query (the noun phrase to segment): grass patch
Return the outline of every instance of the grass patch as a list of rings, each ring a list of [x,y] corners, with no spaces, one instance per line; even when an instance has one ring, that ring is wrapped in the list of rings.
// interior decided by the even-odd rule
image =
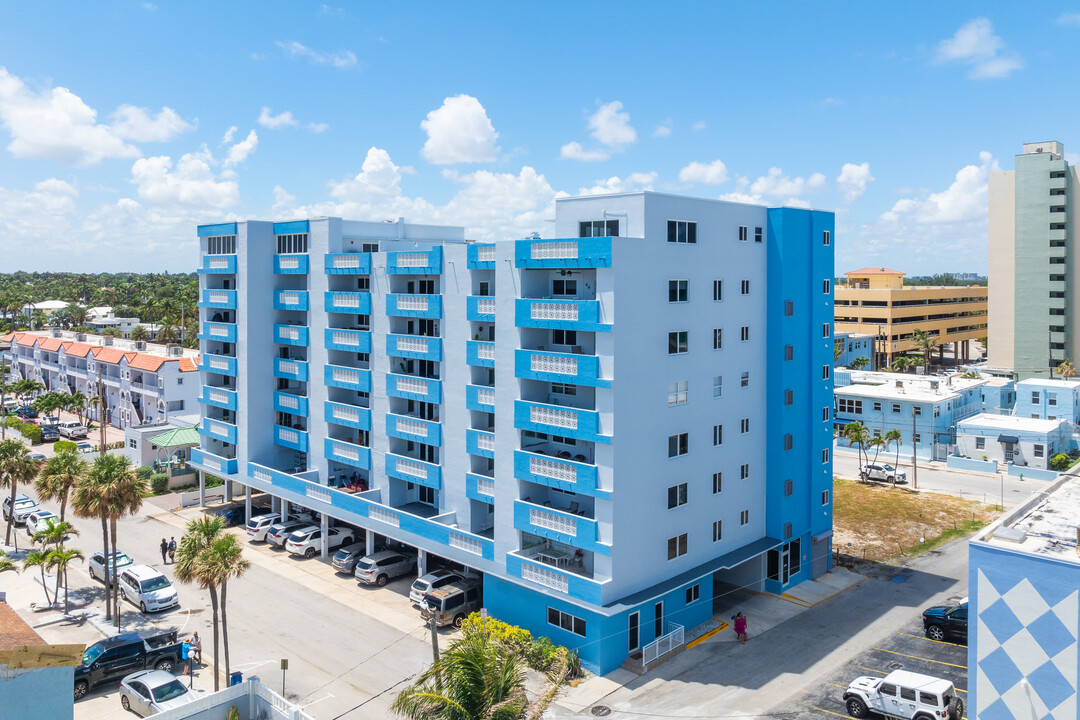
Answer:
[[[834,482],[834,549],[844,554],[872,561],[887,562],[903,555],[908,556],[921,554],[976,531],[993,519],[996,508],[978,502],[936,494],[915,492],[903,487],[894,488],[883,484],[866,484],[836,478]]]

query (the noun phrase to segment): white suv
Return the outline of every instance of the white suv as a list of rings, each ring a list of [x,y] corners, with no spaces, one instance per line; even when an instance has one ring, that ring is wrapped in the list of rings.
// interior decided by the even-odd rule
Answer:
[[[313,557],[322,550],[322,532],[319,526],[311,526],[301,528],[293,532],[285,543],[285,549],[290,553],[296,555],[302,555],[309,558]],[[354,539],[352,529],[331,527],[327,531],[327,550],[332,550],[342,545],[352,543]]]
[[[3,518],[6,522],[12,514],[14,515],[14,524],[19,525],[24,524],[29,516],[41,509],[34,500],[23,494],[18,494],[15,499],[13,514],[10,495],[4,498],[2,505],[3,511]]]
[[[871,713],[902,720],[934,720],[941,718],[959,720],[963,717],[964,703],[958,698],[953,683],[946,680],[902,670],[897,670],[883,678],[866,676],[859,677],[852,681],[843,696],[848,714],[860,719]]]
[[[906,473],[898,470],[891,465],[885,464],[869,464],[864,466],[860,472],[860,479],[865,480],[874,480],[890,482],[895,482],[899,484],[906,484]]]
[[[167,609],[179,605],[177,592],[165,575],[148,565],[133,565],[120,572],[119,583],[120,594],[123,598],[139,606],[143,613]]]

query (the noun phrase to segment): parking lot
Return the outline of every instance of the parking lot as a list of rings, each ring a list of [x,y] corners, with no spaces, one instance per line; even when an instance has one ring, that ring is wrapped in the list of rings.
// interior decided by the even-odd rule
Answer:
[[[952,682],[965,706],[964,714],[967,715],[967,648],[965,644],[930,640],[925,636],[921,619],[917,619],[899,628],[892,634],[881,638],[875,646],[857,655],[818,682],[807,686],[798,697],[794,708],[789,703],[775,709],[770,715],[779,718],[807,718],[849,717],[846,711],[843,695],[850,682],[860,676],[883,677],[896,670],[903,670],[944,679]],[[957,603],[961,598],[953,596],[946,604]]]

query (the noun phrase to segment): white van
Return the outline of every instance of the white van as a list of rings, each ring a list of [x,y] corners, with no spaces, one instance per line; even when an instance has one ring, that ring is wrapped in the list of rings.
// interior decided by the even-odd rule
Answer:
[[[168,609],[179,605],[177,592],[167,577],[159,571],[149,565],[133,565],[121,571],[119,585],[121,597],[139,606],[143,613]]]

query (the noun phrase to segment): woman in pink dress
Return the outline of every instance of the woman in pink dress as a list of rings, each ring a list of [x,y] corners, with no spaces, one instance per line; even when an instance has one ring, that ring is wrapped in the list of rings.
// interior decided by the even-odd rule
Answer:
[[[734,630],[737,637],[741,642],[743,644],[745,644],[747,636],[747,618],[741,611],[734,618]]]

